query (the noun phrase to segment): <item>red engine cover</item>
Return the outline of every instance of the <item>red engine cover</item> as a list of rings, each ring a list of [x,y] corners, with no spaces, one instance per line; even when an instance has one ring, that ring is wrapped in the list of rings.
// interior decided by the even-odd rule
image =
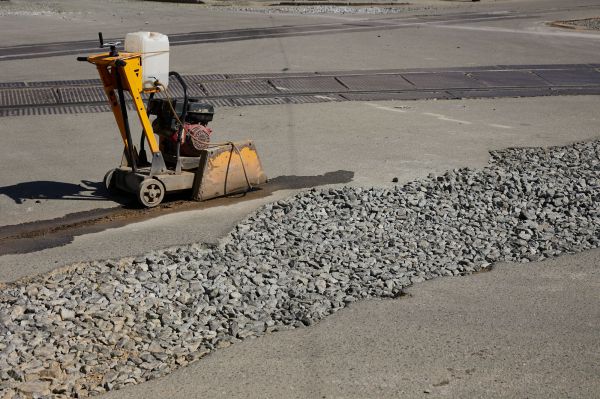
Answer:
[[[181,156],[190,156],[194,157],[200,155],[200,151],[207,148],[210,142],[210,137],[213,131],[209,127],[199,124],[194,124],[184,123],[184,138],[180,150]],[[173,142],[177,142],[177,133],[175,133],[170,137]]]

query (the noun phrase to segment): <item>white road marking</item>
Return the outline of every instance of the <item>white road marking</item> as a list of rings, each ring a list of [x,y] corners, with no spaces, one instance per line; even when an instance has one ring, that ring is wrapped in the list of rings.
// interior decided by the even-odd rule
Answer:
[[[472,122],[455,119],[446,117],[445,115],[432,113],[425,112],[421,114],[424,115],[434,117],[438,119],[438,120],[452,122],[469,125],[473,124],[472,123]]]
[[[436,113],[425,112],[421,112],[421,115],[433,117],[441,121],[450,122],[466,125],[473,125],[474,122],[462,120],[451,118],[445,115]],[[380,105],[376,103],[368,102],[363,102],[363,104],[380,110],[400,113],[415,112],[413,111],[407,111],[403,108],[407,107],[392,107]],[[491,127],[501,129],[513,129],[514,127],[507,125],[493,123],[477,122],[475,124],[480,124]]]
[[[521,34],[558,37],[583,39],[600,40],[600,34],[589,33],[567,32],[539,31],[520,29],[514,29],[493,27],[477,26],[451,25],[433,25],[432,23],[431,27],[449,29],[492,32],[498,33]]]
[[[491,123],[493,124],[488,124],[488,126],[497,128],[506,129],[513,129],[513,127],[511,126],[503,125],[499,124],[495,124]]]
[[[382,106],[377,104],[365,102],[363,104],[382,110],[396,112],[402,113],[406,113],[408,111],[402,110],[404,109],[390,107]]]

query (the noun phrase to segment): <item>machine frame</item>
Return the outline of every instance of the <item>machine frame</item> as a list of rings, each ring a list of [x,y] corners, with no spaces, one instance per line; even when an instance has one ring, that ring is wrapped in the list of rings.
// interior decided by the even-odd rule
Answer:
[[[136,194],[139,202],[146,207],[153,207],[161,203],[166,193],[192,189],[192,200],[203,200],[247,191],[267,181],[254,144],[251,140],[236,143],[230,142],[212,145],[198,157],[181,157],[179,153],[180,139],[178,142],[174,168],[168,168],[156,138],[142,97],[143,93],[153,95],[161,91],[160,81],[152,88],[144,88],[142,81],[142,53],[117,52],[116,47],[119,43],[104,44],[100,33],[100,47],[110,46],[110,52],[83,57],[77,57],[78,61],[86,61],[96,66],[124,144],[124,149],[120,167],[111,170],[105,175],[104,183],[109,192],[120,190]],[[140,152],[135,148],[131,133],[125,96],[125,92],[129,93],[142,128],[142,136]],[[175,71],[168,74],[177,76],[184,89],[184,101],[187,105],[187,90],[183,80]],[[144,141],[148,144],[152,159],[148,162],[144,147]],[[182,134],[182,125],[178,134]],[[229,156],[222,156],[225,151]]]

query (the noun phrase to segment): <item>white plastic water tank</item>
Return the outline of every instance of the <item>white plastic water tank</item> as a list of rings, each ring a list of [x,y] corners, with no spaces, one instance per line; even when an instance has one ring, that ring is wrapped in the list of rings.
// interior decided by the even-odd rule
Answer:
[[[163,34],[155,32],[135,32],[126,34],[124,47],[126,52],[132,52],[141,53],[143,89],[153,88],[155,80],[159,81],[166,87],[168,86],[169,60],[169,44],[168,37]]]

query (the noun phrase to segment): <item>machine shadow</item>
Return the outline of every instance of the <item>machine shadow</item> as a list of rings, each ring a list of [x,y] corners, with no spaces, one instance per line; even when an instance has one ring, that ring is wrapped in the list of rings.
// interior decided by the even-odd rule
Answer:
[[[100,200],[113,201],[123,205],[132,201],[124,197],[110,195],[104,186],[102,182],[95,182],[83,180],[79,184],[51,181],[35,181],[19,183],[11,186],[0,187],[0,195],[4,195],[10,198],[17,204],[22,204],[29,200]]]
[[[267,197],[280,190],[295,190],[322,186],[332,184],[341,184],[350,183],[354,177],[354,172],[345,170],[337,170],[339,171],[327,172],[321,175],[302,176],[294,175],[283,175],[268,179],[267,183],[257,187],[253,187],[252,190],[242,193],[228,195],[218,198],[214,198],[204,202],[205,207],[216,206],[225,204],[225,201],[235,201],[246,198],[251,199]],[[167,194],[162,204],[163,207],[170,207],[172,202],[185,201],[189,201],[189,192],[170,193]],[[125,206],[125,208],[144,208],[135,201],[129,206]]]
[[[83,179],[80,184],[52,181],[38,181],[24,182],[9,186],[0,187],[0,195],[4,195],[12,199],[15,204],[21,205],[27,201],[54,200],[67,200],[76,201],[97,200],[113,201],[129,209],[143,208],[127,194],[109,194],[102,182],[94,182]],[[328,172],[322,175],[310,176],[279,176],[269,180],[265,187],[259,187],[252,190],[260,192],[259,196],[267,196],[276,191],[290,189],[299,189],[332,184],[349,183],[353,178],[355,172],[340,170],[333,172]],[[188,199],[189,192],[168,194],[165,203]],[[233,197],[244,197],[244,193]]]
[[[339,170],[338,171],[330,172],[321,175],[307,176],[303,176],[289,175],[279,176],[268,180],[265,190],[271,192],[288,189],[301,189],[326,185],[331,184],[342,184],[351,182],[355,176],[353,171]]]
[[[353,181],[354,171],[339,170],[312,176],[283,175],[270,179],[268,183],[242,194],[216,198],[201,202],[191,201],[189,191],[170,194],[159,206],[152,208],[145,208],[129,195],[125,194],[120,199],[122,206],[103,209],[93,209],[74,213],[50,220],[43,220],[10,226],[0,227],[0,255],[34,252],[67,244],[73,241],[74,237],[93,232],[100,232],[110,227],[114,228],[174,212],[204,209],[235,204],[247,200],[265,198],[280,190],[295,190],[335,184],[345,184]],[[82,184],[77,184],[47,181],[38,181],[17,184],[13,186],[0,187],[0,193],[8,196],[18,204],[31,200],[49,199],[68,200],[109,200],[109,195],[100,182],[82,181]],[[110,200],[117,201],[114,196],[110,196]]]

